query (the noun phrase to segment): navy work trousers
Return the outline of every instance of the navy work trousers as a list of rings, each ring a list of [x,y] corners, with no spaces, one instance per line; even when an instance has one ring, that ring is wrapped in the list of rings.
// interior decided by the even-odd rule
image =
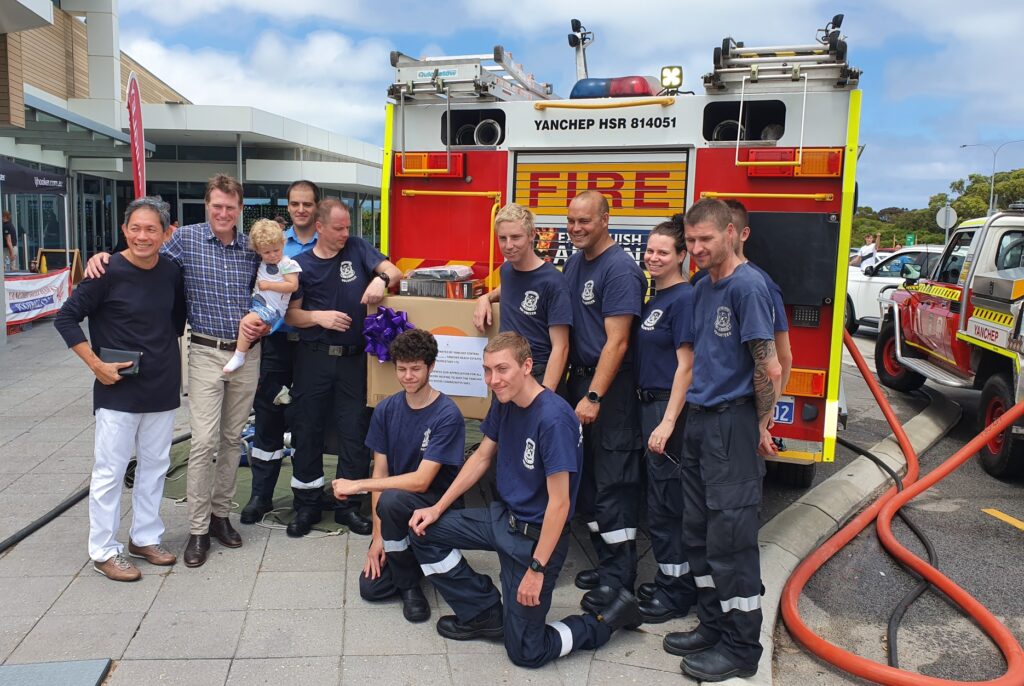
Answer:
[[[376,512],[381,521],[381,534],[386,555],[386,562],[378,578],[372,579],[361,573],[359,579],[360,594],[363,599],[372,601],[385,599],[405,590],[418,586],[423,575],[410,546],[408,524],[414,510],[433,506],[438,500],[441,494],[430,492],[416,493],[392,489],[382,492],[378,498]]]
[[[757,454],[758,426],[754,403],[752,399],[740,404],[724,405],[704,411],[688,407],[682,459],[682,479],[684,503],[683,533],[685,550],[697,589],[698,631],[703,638],[716,643],[718,650],[738,665],[755,670],[761,655],[760,632],[762,620],[758,539],[762,481],[765,471],[763,459]]]
[[[538,607],[527,607],[517,603],[517,591],[533,557],[536,542],[510,528],[508,508],[502,503],[494,502],[489,507],[450,511],[429,527],[422,538],[410,532],[412,547],[424,573],[450,605],[461,622],[468,622],[503,601],[505,647],[510,660],[518,666],[537,668],[576,649],[595,649],[607,642],[611,634],[608,627],[589,614],[571,616],[546,625],[553,590],[568,551],[569,536],[563,535],[548,562]],[[495,551],[499,556],[502,591],[500,595],[489,577],[474,571],[462,556],[461,549]]]
[[[617,374],[601,402],[597,421],[583,427],[584,464],[576,509],[588,524],[591,541],[597,555],[600,584],[614,588],[634,589],[637,563],[636,540],[641,497],[640,470],[642,451],[637,409],[638,400],[632,370],[623,370]],[[568,400],[574,408],[587,393],[592,377],[572,371],[568,383]]]
[[[294,452],[292,485],[294,496],[294,509],[320,509],[320,494],[324,486],[323,457],[326,428],[328,421],[338,430],[338,457],[337,478],[363,479],[369,474],[370,452],[364,444],[367,429],[366,396],[366,353],[346,356],[335,356],[300,342],[295,361],[292,395],[296,410],[292,418]],[[350,498],[335,509],[336,513],[359,508],[359,498]]]
[[[647,523],[653,551],[658,570],[655,575],[656,597],[666,606],[685,612],[696,602],[696,591],[690,567],[683,548],[682,534],[683,518],[683,498],[680,461],[682,453],[685,409],[677,421],[673,432],[664,448],[664,455],[646,451],[647,481]],[[651,434],[664,418],[668,400],[640,401],[640,415],[643,440],[646,447]]]
[[[250,463],[253,478],[252,495],[271,499],[279,476],[284,449],[284,434],[287,429],[286,411],[291,405],[274,405],[274,399],[283,387],[290,387],[292,382],[294,359],[298,342],[288,340],[286,332],[275,332],[263,338],[261,349],[260,375],[253,403],[255,418],[255,433],[253,439],[252,459]]]

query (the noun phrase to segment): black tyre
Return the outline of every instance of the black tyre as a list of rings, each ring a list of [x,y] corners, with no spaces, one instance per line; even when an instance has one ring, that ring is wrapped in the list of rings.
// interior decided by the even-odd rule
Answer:
[[[776,481],[782,485],[789,487],[805,489],[810,487],[813,483],[816,471],[816,463],[794,463],[778,462],[777,464],[775,477]]]
[[[847,296],[844,323],[845,329],[851,336],[854,335],[859,328],[859,326],[855,310],[851,299]]]
[[[1011,427],[992,438],[979,450],[978,456],[984,470],[993,477],[1000,479],[1009,479],[1024,475],[1024,442],[1014,439]],[[1002,372],[993,375],[987,379],[983,387],[978,415],[978,427],[979,431],[990,425],[1015,404],[1012,380],[1008,373]]]
[[[875,356],[876,372],[881,383],[891,389],[903,392],[909,392],[917,389],[925,382],[925,377],[900,365],[896,358],[895,331],[893,322],[883,324],[876,341]]]

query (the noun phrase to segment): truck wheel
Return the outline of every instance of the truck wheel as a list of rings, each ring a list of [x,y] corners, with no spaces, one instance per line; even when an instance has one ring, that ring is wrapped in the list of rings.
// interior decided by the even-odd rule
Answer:
[[[876,372],[881,383],[891,389],[903,392],[909,392],[917,389],[925,382],[925,377],[900,365],[896,358],[895,334],[896,335],[894,324],[890,322],[883,325],[876,340],[875,353]]]
[[[1006,479],[1024,475],[1024,443],[1012,437],[1012,426],[994,437],[982,446],[978,454],[983,469],[992,476],[999,479]],[[982,392],[978,417],[979,431],[992,424],[1015,403],[1010,377],[1005,373],[992,374],[985,383]]]
[[[855,334],[859,327],[858,322],[852,301],[848,296],[846,302],[846,306],[844,320],[844,325],[847,331],[851,336]]]
[[[804,464],[795,463],[777,462],[776,467],[775,479],[780,484],[789,487],[805,489],[812,485],[816,471],[816,463],[813,462]]]

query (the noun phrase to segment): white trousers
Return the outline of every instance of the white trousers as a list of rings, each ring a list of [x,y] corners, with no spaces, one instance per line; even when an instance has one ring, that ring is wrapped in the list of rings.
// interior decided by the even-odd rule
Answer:
[[[133,520],[130,533],[131,541],[140,546],[159,544],[165,528],[159,514],[160,501],[170,460],[169,455],[173,431],[175,410],[150,413],[129,413],[100,408],[95,411],[95,462],[91,477],[89,507],[90,520],[89,553],[91,560],[102,562],[121,552],[123,547],[116,539],[120,521],[120,498],[126,469],[134,451],[137,463],[132,499]]]

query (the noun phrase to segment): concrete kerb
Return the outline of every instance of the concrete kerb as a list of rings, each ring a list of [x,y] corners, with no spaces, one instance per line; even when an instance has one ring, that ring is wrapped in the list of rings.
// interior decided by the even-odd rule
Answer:
[[[768,686],[772,685],[773,639],[783,587],[800,561],[837,531],[851,517],[876,496],[892,485],[888,476],[865,457],[858,457],[846,467],[806,494],[762,527],[759,536],[762,580],[765,588],[762,604],[763,619],[761,641],[764,648],[757,674],[750,679],[730,679],[719,683],[735,686]],[[930,392],[931,401],[928,407],[904,425],[904,429],[915,451],[922,453],[938,441],[957,424],[962,414],[960,406],[938,393]],[[906,470],[906,462],[894,436],[890,435],[869,449],[902,476]]]

